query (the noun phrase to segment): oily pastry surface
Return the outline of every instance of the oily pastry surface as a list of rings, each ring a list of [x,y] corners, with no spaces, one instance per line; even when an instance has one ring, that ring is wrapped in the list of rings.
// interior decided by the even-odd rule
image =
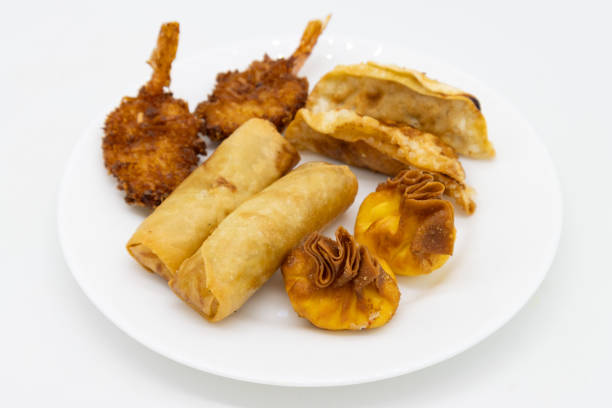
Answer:
[[[384,325],[392,318],[399,304],[400,292],[392,274],[384,270],[377,260],[365,246],[360,246],[342,226],[336,232],[336,241],[315,232],[306,237],[300,245],[291,251],[282,266],[285,288],[295,311],[318,327],[331,330],[354,330],[375,328]]]
[[[480,110],[480,104],[475,97],[460,90],[427,77],[424,73],[391,65],[385,65],[370,62],[354,65],[339,65],[322,77],[308,97],[306,107],[315,113],[343,108],[352,110],[361,115],[367,115],[386,123],[410,126],[438,136],[460,154],[476,158],[492,158],[495,154],[494,148],[488,139],[486,122]]]
[[[355,237],[359,243],[366,246],[380,261],[388,269],[399,275],[420,275],[429,273],[442,266],[453,252],[455,236],[454,211],[450,202],[441,199],[445,186],[438,182],[429,174],[416,170],[406,170],[378,186],[376,191],[368,195],[361,205],[355,223]]]
[[[241,205],[219,224],[217,228],[194,254],[183,263],[169,284],[174,292],[209,321],[220,321],[241,307],[255,291],[265,283],[281,264],[291,249],[297,245],[304,236],[323,227],[350,206],[357,192],[357,179],[347,166],[341,166],[320,162],[309,162],[298,167]]]
[[[289,171],[299,160],[299,155],[291,144],[279,134],[270,122],[260,119],[250,119],[218,146],[212,155],[183,181],[168,198],[161,203],[141,224],[127,243],[127,249],[133,257],[148,269],[167,279],[172,277],[182,262],[193,254],[224,218],[244,201],[263,189]]]
[[[358,167],[363,167],[392,176],[405,169],[420,169],[431,173],[436,180],[446,185],[446,193],[450,196],[469,214],[474,212],[476,205],[473,198],[473,190],[465,184],[465,172],[453,149],[433,135],[407,126],[388,126],[373,118],[360,115],[351,110],[343,109],[315,113],[305,108],[300,110],[285,132],[285,137],[299,149],[313,151]]]

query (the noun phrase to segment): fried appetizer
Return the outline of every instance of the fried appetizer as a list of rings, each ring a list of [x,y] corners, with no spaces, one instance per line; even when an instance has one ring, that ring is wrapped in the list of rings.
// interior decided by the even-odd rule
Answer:
[[[315,20],[309,22],[304,32],[298,47],[289,58],[271,59],[267,54],[262,61],[255,61],[244,71],[229,71],[217,75],[217,82],[213,92],[208,99],[197,106],[194,114],[202,120],[202,132],[214,140],[221,140],[227,137],[239,126],[250,118],[263,118],[272,122],[281,132],[295,115],[296,111],[305,104],[308,92],[308,80],[296,75],[312,51],[330,16],[325,21]]]
[[[465,183],[465,174],[454,150],[435,136],[408,126],[388,126],[371,117],[360,115],[350,110],[342,109],[315,113],[304,107],[298,111],[294,120],[286,129],[285,136],[298,149],[313,151],[358,167],[363,167],[392,176],[405,169],[419,169],[427,171],[434,175],[435,179],[446,186],[446,194],[450,195],[469,215],[474,212],[476,205],[472,197],[473,191]]]
[[[445,185],[435,181],[431,175],[417,170],[403,171],[392,179],[380,184],[375,192],[368,195],[361,205],[356,219],[355,230],[356,241],[367,247],[379,260],[383,265],[398,275],[418,275],[427,274],[442,266],[453,252],[455,234],[453,206],[447,201],[441,199]]]
[[[109,114],[104,125],[103,151],[105,166],[110,173],[118,179],[118,189],[125,191],[125,199],[127,203],[152,208],[158,206],[191,172],[198,164],[198,154],[205,154],[205,143],[198,135],[199,121],[190,113],[187,103],[180,99],[174,99],[172,93],[164,90],[170,83],[170,70],[177,51],[179,31],[179,23],[167,23],[162,25],[156,47],[147,63],[153,68],[153,74],[149,82],[141,88],[137,97],[124,97],[119,107]]]
[[[127,249],[134,258],[146,268],[168,280],[172,278],[181,263],[195,252],[223,219],[244,201],[265,188],[290,170],[299,160],[299,156],[294,147],[280,134],[270,122],[260,119],[250,119],[235,131],[231,136],[221,143],[210,157],[187,177],[153,213],[145,219],[128,242]]]
[[[358,245],[350,234],[342,226],[336,230],[336,242],[316,232],[309,235],[299,246],[292,250],[281,267],[286,289],[293,307],[299,316],[305,318],[317,327],[330,330],[355,330],[376,328],[384,325],[392,318],[399,304],[400,294],[396,281],[390,273],[386,272],[365,246]]]
[[[488,139],[486,122],[481,112],[479,101],[473,96],[455,88],[426,77],[424,73],[408,69],[369,62],[350,66],[339,65],[323,77],[315,86],[307,102],[307,107],[315,112],[344,108],[355,110],[358,114],[373,117],[383,122],[410,126],[438,136],[460,154],[475,158],[492,158],[496,152]]]
[[[215,322],[223,319],[241,307],[256,290],[264,284],[279,267],[291,249],[297,245],[304,236],[323,227],[350,206],[357,192],[357,179],[347,166],[333,165],[321,162],[309,162],[298,167],[253,197],[243,203],[224,219],[196,252],[182,264],[169,284],[173,291],[195,310],[208,320]]]

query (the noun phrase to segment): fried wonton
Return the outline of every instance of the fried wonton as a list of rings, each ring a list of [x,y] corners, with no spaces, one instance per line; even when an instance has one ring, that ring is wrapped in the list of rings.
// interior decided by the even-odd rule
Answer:
[[[336,242],[316,232],[307,236],[300,246],[294,248],[284,262],[281,268],[285,283],[285,287],[293,307],[300,317],[304,317],[317,327],[330,330],[355,330],[376,328],[385,324],[392,318],[399,304],[400,293],[394,276],[383,269],[367,248],[356,243],[354,239],[342,226],[336,232]]]
[[[358,167],[363,167],[392,176],[405,169],[420,169],[431,173],[437,180],[446,186],[446,193],[450,196],[469,214],[473,213],[476,205],[472,197],[473,191],[465,183],[465,174],[454,150],[434,135],[420,131],[409,126],[388,126],[371,117],[361,116],[353,111],[342,109],[315,113],[305,108],[299,110],[294,120],[285,131],[285,135],[290,142],[298,148],[313,151]]]
[[[418,275],[427,274],[442,266],[453,253],[455,234],[453,206],[447,201],[441,199],[445,185],[435,181],[431,175],[417,170],[402,171],[402,172],[378,186],[376,192],[369,194],[360,206],[355,225],[355,238],[360,244],[364,245],[387,267],[394,273],[400,275]]]
[[[480,110],[480,103],[475,97],[460,90],[426,77],[424,73],[399,67],[368,62],[349,66],[339,65],[325,75],[315,86],[308,98],[306,107],[314,112],[327,111],[340,108],[352,109],[359,114],[373,117],[383,122],[407,125],[437,135],[460,154],[475,158],[489,158],[494,156],[495,151],[487,136],[486,122]]]

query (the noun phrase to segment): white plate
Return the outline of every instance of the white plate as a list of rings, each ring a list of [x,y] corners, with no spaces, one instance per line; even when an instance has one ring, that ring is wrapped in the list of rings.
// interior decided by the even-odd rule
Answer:
[[[478,96],[488,123],[490,137],[498,153],[493,161],[462,160],[469,184],[478,190],[476,214],[468,218],[457,211],[455,255],[441,269],[426,277],[398,277],[402,298],[395,317],[385,327],[371,331],[335,333],[316,329],[293,312],[278,272],[236,313],[221,323],[209,324],[173,294],[162,279],[143,270],[125,251],[125,244],[146,214],[125,204],[113,178],[104,170],[101,151],[102,125],[109,106],[78,142],[69,161],[59,195],[58,217],[60,241],[68,264],[80,286],[96,306],[123,331],[151,349],[178,362],[211,373],[252,382],[298,386],[327,386],[368,382],[415,371],[451,357],[477,343],[507,322],[529,299],[543,279],[553,259],[561,229],[561,198],[559,184],[546,150],[528,123],[501,97],[474,79],[428,57],[412,55],[405,48],[362,41],[339,41],[324,35],[302,71],[312,84],[336,64],[373,60],[416,68]],[[199,56],[174,63],[172,90],[193,107],[212,89],[216,72],[243,67],[267,51],[273,56],[290,53],[296,39],[285,41],[250,41],[204,52]],[[359,179],[359,193],[352,207],[325,231],[330,236],[339,224],[352,231],[357,210],[364,197],[386,178],[365,170],[353,168]],[[303,161],[317,156],[304,154]],[[125,93],[136,94],[137,87]]]

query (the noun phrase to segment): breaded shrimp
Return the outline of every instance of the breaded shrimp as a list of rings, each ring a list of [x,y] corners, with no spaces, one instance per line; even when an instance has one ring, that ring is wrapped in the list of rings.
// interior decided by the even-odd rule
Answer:
[[[230,71],[218,74],[215,89],[208,99],[198,105],[194,113],[198,118],[203,119],[201,131],[214,140],[221,140],[227,137],[244,122],[251,118],[262,118],[271,121],[281,132],[293,118],[298,109],[304,106],[308,92],[308,82],[306,78],[297,77],[298,72],[312,51],[330,16],[323,21],[315,20],[309,22],[302,36],[299,46],[289,58],[271,59],[266,53],[262,61],[253,61],[246,71]]]
[[[162,25],[158,38],[157,45],[148,62],[153,69],[151,80],[141,88],[137,97],[124,97],[119,107],[108,115],[104,127],[103,152],[105,165],[109,172],[119,180],[118,188],[126,193],[125,199],[127,203],[153,208],[160,204],[173,190],[198,165],[198,154],[205,154],[205,143],[198,135],[199,121],[190,112],[187,103],[183,100],[173,98],[172,93],[164,90],[170,85],[170,70],[177,51],[180,24],[173,22]]]

